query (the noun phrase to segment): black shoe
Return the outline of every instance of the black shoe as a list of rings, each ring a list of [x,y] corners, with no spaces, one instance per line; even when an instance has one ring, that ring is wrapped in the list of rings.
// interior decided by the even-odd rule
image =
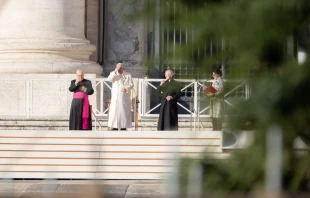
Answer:
[[[126,130],[124,131],[128,130],[125,128],[121,128],[121,130]]]
[[[112,128],[112,130],[117,130],[118,132],[118,128]]]
[[[217,130],[222,131],[222,120],[223,119],[219,118],[217,120]]]
[[[212,117],[212,121],[213,131],[217,131],[218,127],[217,123],[217,119]]]

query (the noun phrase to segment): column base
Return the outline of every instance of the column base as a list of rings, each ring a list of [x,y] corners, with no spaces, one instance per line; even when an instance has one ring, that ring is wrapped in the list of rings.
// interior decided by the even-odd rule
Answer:
[[[14,62],[10,61],[6,62],[7,61],[1,61],[0,64],[0,73],[3,74],[61,74],[70,73],[74,74],[78,69],[82,69],[86,74],[89,73],[94,73],[100,75],[102,74],[102,67],[96,63],[91,61],[35,61],[18,61]]]

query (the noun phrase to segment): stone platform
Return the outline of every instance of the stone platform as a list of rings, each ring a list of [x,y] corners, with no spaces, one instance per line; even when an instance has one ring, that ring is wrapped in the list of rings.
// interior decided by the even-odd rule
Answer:
[[[170,186],[160,180],[0,180],[0,198],[46,198],[44,197],[53,198],[120,198],[143,198],[182,197],[186,197],[186,195],[172,196],[167,193]],[[217,194],[212,193],[199,196],[192,196],[188,195],[187,197],[216,198],[260,198],[264,197],[269,198],[308,198],[310,194],[305,192],[285,193],[283,192],[279,194],[265,194],[264,191],[255,191],[257,192],[243,193],[229,193],[229,195],[223,193]]]
[[[15,119],[17,118],[5,119],[0,117],[0,130],[52,130],[63,131],[69,129],[69,122],[68,118],[60,119]],[[157,119],[140,119],[138,123],[138,131],[157,131]],[[194,130],[194,122],[189,120],[185,120],[179,119],[179,131],[190,131]],[[200,130],[212,131],[212,126],[211,119],[209,118],[200,122]],[[107,118],[99,120],[102,127],[101,130],[107,130]],[[95,131],[96,122],[93,118],[93,131]],[[132,123],[132,128],[127,130],[135,130],[135,122]],[[98,122],[97,123],[97,130],[100,130]],[[196,123],[196,127],[198,130],[198,123]]]
[[[163,197],[165,193],[164,192],[164,185],[162,181],[158,180],[0,180],[0,197],[3,198],[13,197],[28,198],[57,197],[84,197],[91,198],[95,197],[116,198],[132,198],[139,197],[152,198]]]

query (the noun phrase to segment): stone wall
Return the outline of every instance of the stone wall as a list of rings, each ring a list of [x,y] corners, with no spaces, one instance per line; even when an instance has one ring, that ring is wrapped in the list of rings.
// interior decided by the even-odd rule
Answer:
[[[126,4],[126,0],[106,0],[106,6],[105,33],[105,62],[104,69],[105,75],[108,75],[110,71],[114,69],[117,62],[123,62],[126,70],[132,73],[132,77],[145,77],[147,72],[147,68],[143,64],[143,59],[145,55],[145,40],[146,36],[145,25],[143,22],[134,21],[129,21],[128,16],[130,13],[134,12],[138,9],[142,8],[143,4],[141,0],[139,4],[131,5],[133,4]]]
[[[137,21],[133,22],[128,19],[128,15],[138,9],[142,8],[143,4],[143,0],[141,0],[139,4],[134,5],[126,3],[126,0],[105,0],[105,7],[104,14],[105,18],[104,37],[105,46],[104,53],[104,64],[103,68],[104,76],[106,76],[115,68],[115,64],[119,62],[123,62],[126,70],[131,72],[133,77],[145,77],[147,73],[147,69],[142,62],[145,55],[145,43],[146,36],[145,23]],[[99,5],[98,0],[86,0],[86,26],[85,35],[92,45],[96,46],[97,50],[91,55],[90,60],[97,62],[98,60],[98,44],[99,22],[98,18],[99,14]]]

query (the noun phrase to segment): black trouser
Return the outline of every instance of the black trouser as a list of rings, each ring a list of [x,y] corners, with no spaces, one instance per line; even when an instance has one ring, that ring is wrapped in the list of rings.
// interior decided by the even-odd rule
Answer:
[[[220,118],[212,118],[213,131],[218,131],[222,130],[222,119]]]

